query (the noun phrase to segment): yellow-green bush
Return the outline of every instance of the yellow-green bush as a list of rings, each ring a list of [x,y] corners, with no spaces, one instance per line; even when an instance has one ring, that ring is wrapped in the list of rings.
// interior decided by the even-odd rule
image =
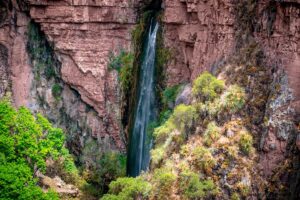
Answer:
[[[221,80],[219,80],[208,72],[203,72],[198,78],[194,80],[193,84],[192,93],[194,97],[200,100],[205,101],[211,101],[214,99],[223,91],[224,87],[224,82]]]
[[[160,163],[163,158],[165,154],[165,148],[162,147],[164,146],[162,146],[151,150],[151,159],[152,165],[156,166],[157,165]]]
[[[172,191],[172,187],[176,180],[176,176],[172,171],[171,169],[167,168],[159,168],[154,171],[154,173],[153,180],[152,180],[155,185],[154,191],[153,195],[158,199],[160,200],[169,199]]]
[[[239,194],[235,192],[235,194],[234,192],[231,196],[231,200],[240,200],[240,198]]]
[[[244,89],[236,85],[231,85],[225,92],[222,96],[222,105],[224,108],[225,109],[230,112],[233,113],[239,110],[244,106],[245,102],[245,93]]]
[[[211,172],[213,167],[215,166],[216,162],[211,153],[210,150],[204,147],[200,146],[194,148],[192,152],[193,159],[193,163],[197,168],[205,171],[206,172]]]
[[[186,131],[192,128],[193,123],[197,118],[196,108],[194,106],[181,104],[175,107],[173,115],[171,116],[171,120],[174,125],[178,130],[182,131]]]
[[[217,126],[215,122],[210,122],[207,127],[206,131],[204,133],[204,143],[208,146],[210,146],[212,143],[220,138],[220,133],[221,129]]]
[[[189,170],[185,171],[183,171],[179,176],[179,182],[180,190],[182,191],[183,195],[189,199],[199,199],[211,197],[217,194],[218,192],[218,188],[217,188],[212,180],[201,180],[199,174],[197,174]]]
[[[169,146],[172,141],[172,139],[173,135],[170,135],[163,144],[157,145],[155,149],[153,149],[150,151],[152,164],[153,165],[155,166],[159,164],[162,160],[166,154]]]
[[[102,200],[134,200],[138,198],[146,198],[149,196],[151,189],[151,184],[144,180],[140,177],[134,178],[129,177],[125,177],[123,178],[119,178],[115,181],[111,182],[109,186],[109,194],[104,195],[101,199]]]
[[[240,148],[240,150],[246,154],[247,155],[249,155],[253,147],[253,138],[251,134],[245,131],[241,131],[240,136],[239,144]]]
[[[166,122],[162,125],[154,129],[153,135],[155,139],[156,144],[164,142],[171,133],[173,131],[174,127],[172,123],[171,123],[169,119],[167,122]]]

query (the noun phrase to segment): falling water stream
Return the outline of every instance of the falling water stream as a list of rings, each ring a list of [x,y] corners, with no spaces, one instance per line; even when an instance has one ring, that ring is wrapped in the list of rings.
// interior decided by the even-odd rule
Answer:
[[[146,41],[144,52],[144,55],[140,71],[139,81],[136,110],[135,113],[133,126],[130,140],[128,156],[128,160],[127,171],[128,175],[134,177],[139,175],[141,171],[145,171],[148,169],[150,160],[150,151],[152,143],[152,139],[147,132],[147,128],[150,123],[155,120],[156,116],[155,93],[154,73],[155,69],[156,39],[159,24],[151,19],[151,23]]]

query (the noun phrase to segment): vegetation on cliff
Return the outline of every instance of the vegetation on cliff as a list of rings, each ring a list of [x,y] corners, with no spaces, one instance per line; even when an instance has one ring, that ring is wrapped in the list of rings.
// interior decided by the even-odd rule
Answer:
[[[54,127],[40,114],[34,115],[26,108],[22,107],[16,110],[7,99],[2,99],[0,102],[0,182],[0,198],[3,199],[58,199],[58,195],[54,191],[43,192],[41,188],[38,185],[37,173],[46,173],[47,169],[47,160],[51,159],[62,164],[61,173],[65,174],[65,176],[72,177],[77,176],[77,170],[74,164],[72,157],[64,146],[65,136],[62,130]]]
[[[239,199],[250,196],[258,192],[263,187],[264,183],[254,169],[257,154],[253,146],[253,140],[252,135],[246,127],[242,115],[243,110],[247,97],[244,89],[236,85],[226,85],[224,81],[218,79],[206,71],[194,81],[192,90],[193,100],[191,105],[180,105],[176,106],[169,118],[158,127],[154,129],[155,146],[151,153],[151,167],[150,171],[142,174],[133,181],[133,178],[128,178],[118,179],[110,184],[109,194],[105,195],[102,199],[210,199],[216,197],[222,197],[226,199]],[[133,188],[137,188],[137,182],[144,186],[132,192]]]

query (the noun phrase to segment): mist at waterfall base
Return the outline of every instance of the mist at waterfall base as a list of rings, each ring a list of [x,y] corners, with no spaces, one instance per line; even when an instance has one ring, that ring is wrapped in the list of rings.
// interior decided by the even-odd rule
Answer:
[[[156,38],[159,25],[156,21],[152,19],[149,30],[144,47],[144,54],[140,71],[138,90],[137,99],[138,97],[135,113],[133,126],[129,145],[127,165],[127,175],[134,177],[138,176],[142,171],[146,171],[148,169],[150,160],[150,151],[152,144],[152,136],[147,133],[147,129],[150,123],[156,119],[157,114],[155,94],[155,85],[154,74],[155,70]]]

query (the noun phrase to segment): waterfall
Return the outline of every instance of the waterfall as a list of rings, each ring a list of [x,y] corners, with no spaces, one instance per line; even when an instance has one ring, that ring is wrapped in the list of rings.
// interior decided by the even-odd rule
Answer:
[[[139,82],[138,91],[137,102],[132,131],[130,140],[128,156],[128,160],[127,171],[128,175],[134,177],[139,175],[141,171],[145,171],[148,169],[150,160],[150,151],[152,143],[152,139],[147,133],[147,128],[150,123],[154,121],[156,117],[155,94],[154,71],[155,71],[156,37],[158,29],[158,23],[151,20],[151,22],[145,46],[144,53],[144,58],[140,70]]]

